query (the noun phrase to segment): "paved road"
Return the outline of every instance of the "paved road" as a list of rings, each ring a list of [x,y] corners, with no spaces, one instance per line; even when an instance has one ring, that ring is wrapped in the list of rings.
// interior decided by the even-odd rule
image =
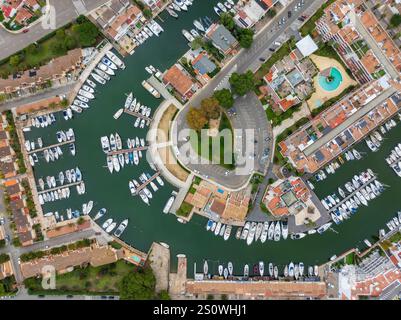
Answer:
[[[52,27],[46,27],[52,23],[48,23],[52,19],[45,19],[43,23],[39,23],[31,27],[27,33],[12,34],[0,27],[0,60],[5,58],[24,48],[29,44],[38,40],[55,29]],[[55,28],[58,28],[70,22],[81,14],[86,14],[110,0],[49,0],[50,5],[55,8]],[[52,13],[50,16],[54,16]]]
[[[301,15],[313,13],[325,1],[321,0],[317,1],[306,1],[305,5],[296,12],[292,9],[298,1],[294,1],[287,7],[288,9],[283,10],[272,19],[255,37],[252,47],[247,50],[242,50],[200,91],[187,103],[186,107],[179,114],[176,119],[176,128],[173,128],[173,137],[175,145],[174,149],[179,160],[184,163],[187,163],[186,151],[180,148],[186,145],[184,140],[178,138],[180,133],[187,129],[186,116],[188,110],[187,106],[199,106],[201,101],[206,98],[211,96],[216,88],[220,89],[224,87],[228,87],[228,79],[233,72],[238,72],[242,73],[248,70],[255,72],[263,62],[258,58],[268,59],[272,53],[269,49],[275,41],[284,42],[290,36],[286,32],[293,33],[296,28],[301,24],[298,19]],[[248,180],[251,173],[248,171],[241,174],[225,170],[218,165],[204,164],[186,164],[187,167],[197,174],[214,181],[230,189],[237,189],[244,185]],[[252,101],[252,105],[248,105],[247,111],[247,115],[240,114],[237,116],[240,120],[238,128],[252,128],[266,132],[271,136],[271,129],[266,122],[262,124],[261,119],[266,119],[265,115],[261,115],[258,104]],[[268,146],[263,142],[265,137],[258,140],[262,147],[255,150],[255,158],[259,159],[263,156],[263,152]],[[287,19],[283,25],[279,26],[278,23],[283,18]],[[292,10],[292,17],[288,19],[288,10]],[[257,166],[254,168],[259,168],[262,166]]]
[[[54,88],[50,88],[45,91],[25,97],[6,102],[0,105],[0,112],[14,108],[25,104],[32,103],[43,100],[49,98],[62,95],[68,95],[72,90],[76,84],[75,82],[69,84]]]

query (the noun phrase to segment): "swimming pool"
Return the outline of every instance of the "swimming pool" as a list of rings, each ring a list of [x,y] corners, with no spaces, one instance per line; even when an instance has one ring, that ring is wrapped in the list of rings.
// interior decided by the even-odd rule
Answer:
[[[337,68],[333,67],[330,70],[329,76],[323,75],[323,71],[318,77],[318,80],[319,84],[324,90],[329,91],[333,91],[337,89],[340,85],[343,79],[341,73]]]

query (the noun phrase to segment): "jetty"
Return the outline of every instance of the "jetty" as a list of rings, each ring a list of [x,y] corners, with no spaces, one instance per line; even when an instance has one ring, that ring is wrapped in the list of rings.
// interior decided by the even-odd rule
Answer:
[[[140,113],[132,111],[125,109],[124,108],[124,112],[130,115],[138,118],[145,119],[147,121],[151,122],[152,120],[152,118],[151,117],[147,117],[143,115]]]
[[[59,186],[57,186],[53,188],[46,189],[42,191],[38,191],[38,194],[42,194],[50,192],[57,191],[57,190],[72,187],[81,184],[82,181],[84,180],[75,182]]]
[[[138,195],[140,191],[141,191],[155,179],[160,175],[160,171],[157,171],[155,174],[144,183],[137,188],[136,189],[136,195]]]
[[[148,146],[143,146],[139,147],[138,147],[126,149],[117,150],[108,152],[107,155],[109,156],[121,154],[130,153],[136,151],[141,151],[146,150],[150,147]]]
[[[356,190],[352,192],[352,193],[348,195],[344,198],[338,203],[336,205],[329,209],[329,212],[332,212],[339,208],[344,203],[351,198],[352,198],[357,194],[355,193],[359,191],[363,188],[369,185],[370,183],[374,182],[377,178],[377,176],[375,174],[370,180],[365,183]]]
[[[54,144],[53,145],[47,146],[40,148],[32,150],[26,153],[29,154],[27,155],[31,154],[44,151],[45,150],[52,148],[59,147],[64,145],[73,143],[75,142],[75,138],[70,140],[69,140]]]

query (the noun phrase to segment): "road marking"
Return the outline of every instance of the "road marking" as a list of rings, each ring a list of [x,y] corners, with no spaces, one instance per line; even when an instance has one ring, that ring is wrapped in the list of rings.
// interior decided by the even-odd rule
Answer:
[[[72,2],[75,8],[78,15],[82,15],[84,14],[88,11],[83,1],[81,0],[72,0]]]

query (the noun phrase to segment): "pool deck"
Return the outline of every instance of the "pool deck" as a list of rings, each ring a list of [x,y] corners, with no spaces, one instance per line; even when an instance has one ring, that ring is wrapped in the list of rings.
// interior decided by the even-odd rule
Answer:
[[[307,102],[308,105],[311,111],[312,110],[318,107],[326,101],[337,96],[347,88],[352,85],[357,85],[357,82],[350,78],[343,66],[337,61],[331,58],[319,56],[312,54],[310,57],[314,64],[316,65],[320,72],[327,70],[329,68],[334,67],[338,69],[341,73],[343,79],[341,83],[337,89],[332,91],[327,91],[322,88],[319,84],[318,78],[320,73],[313,78],[314,84],[316,91],[312,94],[311,98]]]

